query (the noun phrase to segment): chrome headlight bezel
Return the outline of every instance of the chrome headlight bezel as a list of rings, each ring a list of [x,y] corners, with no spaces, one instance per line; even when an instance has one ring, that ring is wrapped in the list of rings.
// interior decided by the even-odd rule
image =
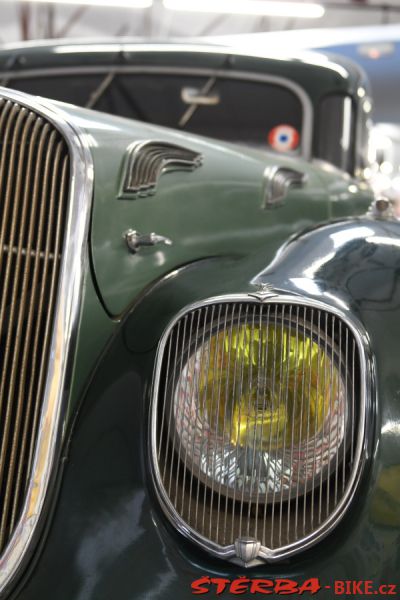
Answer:
[[[154,379],[151,415],[150,439],[153,480],[162,508],[167,516],[179,531],[215,556],[250,566],[265,561],[275,561],[292,555],[318,542],[333,529],[343,516],[357,488],[363,469],[370,439],[369,431],[371,424],[371,392],[373,380],[373,361],[369,348],[367,337],[360,324],[336,307],[302,297],[279,294],[259,299],[251,295],[235,295],[211,298],[186,307],[172,321],[161,338],[158,350]],[[159,398],[162,385],[163,363],[165,368],[167,344],[173,329],[180,320],[194,311],[215,305],[226,305],[226,303],[243,303],[249,305],[281,305],[301,306],[338,319],[351,334],[358,363],[357,399],[352,401],[352,409],[357,421],[354,425],[354,434],[351,441],[353,454],[352,463],[343,493],[339,495],[336,505],[326,516],[309,531],[288,543],[282,542],[271,547],[257,539],[251,537],[255,554],[247,563],[241,557],[241,539],[231,539],[225,544],[204,533],[187,520],[163,483],[159,461],[160,445],[160,421],[158,417],[159,403],[165,402],[166,394]],[[280,497],[281,504],[275,510],[278,515],[285,499]]]

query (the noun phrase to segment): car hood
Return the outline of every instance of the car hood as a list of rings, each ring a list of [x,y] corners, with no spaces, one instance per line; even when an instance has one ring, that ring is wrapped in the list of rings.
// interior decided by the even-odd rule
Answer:
[[[346,174],[323,165],[317,166],[301,160],[225,143],[182,132],[116,117],[60,103],[51,104],[80,130],[92,155],[94,172],[94,197],[90,237],[93,271],[104,306],[113,317],[119,317],[149,287],[165,276],[197,260],[218,256],[247,257],[253,253],[263,252],[267,261],[289,236],[314,223],[324,221],[334,216],[364,211],[371,198],[369,193],[359,189]],[[151,141],[180,146],[203,157],[201,166],[191,171],[178,170],[161,175],[154,194],[140,196],[121,193],[129,149],[135,143]],[[264,208],[266,174],[279,167],[295,169],[304,175],[305,184],[300,188],[290,188],[284,202],[273,210]],[[130,253],[123,234],[130,229],[146,234],[155,233],[170,239],[172,244],[144,248],[135,254]]]

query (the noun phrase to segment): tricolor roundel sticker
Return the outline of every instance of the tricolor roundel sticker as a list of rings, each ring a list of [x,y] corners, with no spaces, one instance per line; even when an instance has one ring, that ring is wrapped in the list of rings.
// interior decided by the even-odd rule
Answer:
[[[269,132],[268,137],[268,142],[271,147],[275,150],[281,152],[285,152],[296,149],[299,143],[300,137],[298,132],[295,128],[290,125],[283,124],[275,127]]]

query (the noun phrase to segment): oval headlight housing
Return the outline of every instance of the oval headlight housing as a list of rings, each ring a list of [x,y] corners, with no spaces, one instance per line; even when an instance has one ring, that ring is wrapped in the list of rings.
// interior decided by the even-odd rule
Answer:
[[[251,295],[209,300],[190,307],[175,318],[160,340],[154,380],[151,425],[151,455],[156,492],[166,515],[179,530],[213,555],[247,566],[282,559],[310,546],[327,534],[345,513],[361,475],[368,441],[366,436],[372,366],[367,353],[366,336],[342,312],[318,302],[288,296],[254,299]]]

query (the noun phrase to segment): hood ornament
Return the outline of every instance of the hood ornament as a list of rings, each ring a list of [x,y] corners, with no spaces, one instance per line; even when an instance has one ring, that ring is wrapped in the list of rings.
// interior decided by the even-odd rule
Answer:
[[[237,562],[245,567],[249,567],[258,556],[260,552],[261,547],[261,543],[254,538],[248,537],[240,538],[236,540],[234,545],[237,559],[235,562]]]
[[[203,157],[201,153],[196,152],[184,147],[167,142],[155,141],[139,141],[132,144],[128,147],[125,163],[121,188],[119,198],[143,197],[155,194],[160,177],[166,173],[179,170],[184,171],[192,171],[201,166],[203,161]]]
[[[268,283],[257,283],[253,285],[255,285],[259,291],[249,293],[248,296],[253,297],[257,299],[261,302],[265,301],[267,299],[278,295],[274,288],[272,284]]]

